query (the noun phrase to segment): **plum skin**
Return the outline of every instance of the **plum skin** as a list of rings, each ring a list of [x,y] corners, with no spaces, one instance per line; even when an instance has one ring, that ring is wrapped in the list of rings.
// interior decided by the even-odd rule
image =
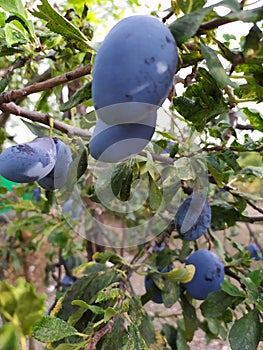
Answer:
[[[129,158],[135,154],[138,154],[141,150],[145,148],[148,143],[151,139],[155,131],[156,119],[156,112],[141,123],[129,123],[113,125],[108,125],[102,121],[98,120],[89,144],[90,153],[93,158],[103,162],[117,162]]]
[[[70,198],[65,202],[63,203],[62,208],[62,213],[66,214],[67,213],[71,213],[71,216],[69,216],[73,219],[79,217],[80,217],[83,212],[84,209],[83,208],[79,203],[74,202],[72,198]]]
[[[152,294],[151,299],[152,301],[158,304],[162,304],[163,303],[162,292],[154,283],[153,279],[150,275],[146,275],[144,279],[144,283],[145,287],[147,293],[151,287],[151,290]],[[173,265],[170,265],[161,272],[168,272],[172,270],[173,269]]]
[[[185,232],[182,232],[182,226],[185,219],[187,215],[194,215],[191,213],[187,213],[193,199],[190,195],[181,205],[178,210],[175,216],[175,226],[181,238],[186,241],[193,241],[197,239],[202,236],[210,225],[211,221],[211,208],[207,200],[205,200],[202,210],[197,219],[193,224],[191,228]],[[197,202],[193,204],[198,206],[197,210],[199,210],[201,202]]]
[[[261,260],[260,255],[259,257],[260,249],[256,243],[252,243],[248,245],[246,249],[250,252],[251,258],[257,260],[255,261]]]
[[[222,262],[218,256],[214,253],[208,250],[197,250],[189,256],[186,262],[186,265],[193,264],[195,267],[195,272],[193,278],[189,283],[185,283],[185,287],[189,295],[195,299],[200,300],[206,299],[209,293],[221,289],[220,285],[224,280],[224,266]]]
[[[149,113],[149,107],[152,111],[161,106],[168,95],[173,83],[173,77],[176,71],[178,60],[178,55],[176,42],[169,29],[161,22],[154,17],[146,15],[135,15],[123,19],[116,24],[107,35],[100,47],[95,58],[93,70],[92,93],[92,97],[95,109],[98,110],[98,117],[108,124],[115,124],[121,122],[136,122],[144,119],[147,112]],[[141,113],[125,113],[125,104],[141,103]],[[119,113],[101,113],[105,107],[123,103],[124,106]],[[128,109],[133,108],[130,104]]]
[[[23,183],[29,183],[40,179],[46,176],[51,171],[55,164],[56,156],[56,147],[52,138],[46,137],[37,138],[30,142],[27,142],[15,145],[8,148],[3,151],[0,156],[0,174],[7,179],[14,182]]]
[[[47,190],[53,190],[62,188],[66,184],[69,167],[71,162],[72,162],[72,158],[71,153],[69,147],[65,143],[58,139],[54,137],[54,143],[55,141],[57,155],[55,164],[53,168],[49,174],[43,178],[38,181],[38,184],[43,188]]]

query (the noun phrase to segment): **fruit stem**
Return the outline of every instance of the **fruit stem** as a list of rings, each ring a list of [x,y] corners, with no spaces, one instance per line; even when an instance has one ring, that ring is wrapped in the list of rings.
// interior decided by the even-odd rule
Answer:
[[[49,137],[52,138],[53,136],[54,121],[54,118],[50,116],[49,117],[49,127],[50,125],[49,133]]]

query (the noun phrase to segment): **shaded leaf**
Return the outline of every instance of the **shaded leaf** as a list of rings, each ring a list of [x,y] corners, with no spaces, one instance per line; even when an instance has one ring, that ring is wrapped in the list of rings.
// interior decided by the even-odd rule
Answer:
[[[149,204],[152,210],[158,210],[160,207],[163,200],[163,196],[162,192],[157,185],[150,174],[151,173],[148,173],[149,183]]]
[[[229,336],[229,340],[232,350],[257,350],[260,337],[260,329],[259,318],[257,310],[252,310],[235,322],[230,331]]]
[[[211,8],[207,7],[208,8],[202,8],[187,14],[182,17],[179,18],[170,25],[169,28],[174,36],[176,41],[178,44],[182,43],[186,41],[190,38],[195,35],[201,24],[206,16],[211,12]]]
[[[81,49],[83,50],[89,46],[93,48],[93,44],[88,40],[82,32],[69,21],[64,17],[54,10],[54,8],[49,4],[47,0],[42,0],[40,5],[37,6],[39,11],[34,10],[30,12],[34,15],[34,16],[44,20],[48,28],[52,31],[63,36],[66,39],[70,41]]]
[[[201,304],[200,308],[203,315],[205,317],[211,318],[222,317],[222,316],[227,308],[231,306],[235,299],[236,298],[228,294],[223,291],[219,290],[208,294],[208,296],[205,301]],[[239,300],[241,301],[244,299],[242,298]]]
[[[64,112],[71,109],[84,102],[85,101],[89,100],[91,97],[91,82],[89,82],[83,86],[77,91],[73,94],[69,100],[61,105],[60,108],[61,111]]]
[[[226,72],[216,54],[214,50],[209,47],[205,45],[201,44],[201,50],[204,57],[210,73],[217,82],[219,86],[224,87],[222,86],[229,85],[235,88],[238,86],[236,83],[232,82],[230,78],[227,76]]]
[[[236,297],[241,297],[246,298],[246,295],[243,290],[240,290],[237,286],[232,284],[226,280],[221,283],[222,291],[223,291],[229,295]]]

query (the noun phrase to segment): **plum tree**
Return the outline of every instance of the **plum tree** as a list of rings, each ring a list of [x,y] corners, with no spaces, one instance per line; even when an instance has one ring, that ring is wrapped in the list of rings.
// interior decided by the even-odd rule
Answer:
[[[252,243],[248,245],[246,249],[250,252],[251,258],[257,260],[261,260],[261,258],[259,254],[260,254],[260,250],[259,246],[255,243]]]
[[[0,174],[7,179],[19,183],[30,183],[45,177],[54,167],[56,159],[56,147],[53,139],[48,137],[40,137],[42,138],[37,138],[30,142],[22,143],[9,147],[2,152],[0,156]]]
[[[202,198],[204,196],[194,193],[186,199],[181,205],[178,210],[175,216],[175,226],[179,234],[182,239],[188,241],[192,241],[197,239],[204,234],[207,229],[210,225],[211,221],[211,209],[209,204],[207,200]]]
[[[54,140],[56,147],[56,154],[57,152],[55,164],[52,170],[44,177],[38,181],[38,184],[45,189],[48,190],[60,189],[66,184],[70,163],[72,162],[72,158],[71,153],[69,147],[65,143],[55,137]]]
[[[214,253],[208,250],[197,250],[189,256],[186,262],[186,266],[192,264],[195,266],[195,271],[193,279],[189,282],[185,284],[186,289],[189,294],[194,298],[200,300],[205,300],[209,293],[213,291],[220,290],[221,288],[220,284],[223,282],[225,273],[224,272],[224,266],[222,262],[218,256]]]
[[[149,112],[161,105],[169,93],[172,86],[174,74],[176,70],[178,59],[177,46],[175,40],[170,31],[164,24],[154,17],[145,15],[134,15],[121,20],[112,29],[108,34],[98,50],[94,63],[92,87],[92,99],[99,118],[109,124],[115,124],[121,122],[136,122],[145,118]],[[118,114],[115,109],[107,113],[105,107],[118,104]]]
[[[151,139],[155,131],[156,119],[156,113],[155,113],[140,123],[129,123],[113,125],[108,125],[101,120],[98,120],[89,144],[90,152],[91,156],[96,159],[105,162],[117,162],[128,158],[144,149]]]
[[[162,304],[163,303],[162,292],[157,286],[154,282],[154,281],[153,277],[150,274],[145,276],[144,281],[145,288],[147,293],[150,293],[151,299],[154,302],[158,304]],[[170,265],[161,272],[168,272],[172,270],[173,269],[173,265]]]

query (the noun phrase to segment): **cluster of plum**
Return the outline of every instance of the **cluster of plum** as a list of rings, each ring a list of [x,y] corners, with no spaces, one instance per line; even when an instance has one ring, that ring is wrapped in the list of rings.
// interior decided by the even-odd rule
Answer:
[[[224,279],[224,264],[216,254],[208,250],[200,249],[192,253],[188,258],[185,263],[187,265],[191,264],[195,266],[195,272],[193,278],[190,282],[185,283],[185,287],[190,296],[199,300],[204,300],[210,292],[222,289],[220,286]],[[211,221],[211,209],[209,204],[202,193],[193,192],[180,206],[175,216],[175,226],[182,240],[189,241],[193,241],[202,236],[210,225]],[[148,274],[145,278],[145,287],[148,292],[150,288],[154,288],[154,292],[152,289],[152,300],[157,303],[163,303],[161,290],[154,286],[153,279]],[[161,272],[168,272],[174,267],[170,264],[169,267]]]
[[[95,58],[93,70],[92,91],[93,102],[98,118],[89,146],[91,156],[98,160],[108,162],[118,162],[140,152],[148,143],[151,139],[156,128],[157,109],[161,106],[171,90],[174,74],[177,68],[178,58],[177,45],[170,31],[164,24],[154,17],[145,15],[134,15],[118,22],[110,31],[101,45]]]
[[[30,142],[23,143],[12,146],[4,150],[0,155],[0,175],[11,181],[21,183],[28,183],[36,181],[43,188],[47,190],[53,190],[61,188],[66,184],[68,171],[72,158],[69,147],[63,142],[57,138],[43,137],[39,137]]]

